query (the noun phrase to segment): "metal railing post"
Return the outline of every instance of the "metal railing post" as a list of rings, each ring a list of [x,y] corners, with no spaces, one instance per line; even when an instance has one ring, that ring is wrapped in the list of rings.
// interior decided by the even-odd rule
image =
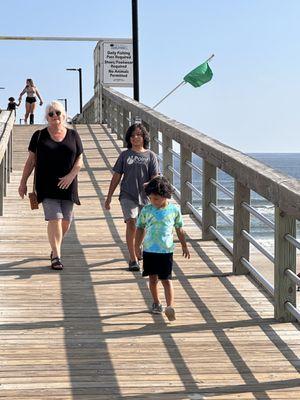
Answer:
[[[285,303],[289,302],[294,306],[296,306],[296,288],[294,283],[289,279],[285,273],[285,269],[289,269],[296,274],[296,248],[285,239],[285,235],[289,234],[295,237],[296,235],[296,221],[294,217],[289,216],[278,207],[275,207],[275,243],[274,288],[274,315],[276,319],[282,322],[288,322],[297,320],[285,309]]]

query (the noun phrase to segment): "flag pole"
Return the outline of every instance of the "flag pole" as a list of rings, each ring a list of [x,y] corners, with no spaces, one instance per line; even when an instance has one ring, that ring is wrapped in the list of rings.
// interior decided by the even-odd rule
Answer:
[[[214,57],[214,54],[212,54],[205,62],[207,63],[208,62]]]
[[[183,81],[179,84],[164,97],[157,103],[152,107],[154,109],[160,104],[169,96],[176,90],[181,86],[187,83],[184,81]],[[203,63],[206,63],[210,61],[214,56],[214,54],[213,54]]]
[[[155,108],[170,95],[181,86],[184,84],[187,84],[185,83],[187,82],[183,81],[179,84],[171,91],[157,103],[152,107],[154,109]]]

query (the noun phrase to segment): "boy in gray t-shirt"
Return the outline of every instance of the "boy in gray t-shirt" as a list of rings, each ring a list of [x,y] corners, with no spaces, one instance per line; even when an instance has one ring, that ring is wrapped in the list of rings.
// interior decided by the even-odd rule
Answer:
[[[123,151],[118,158],[113,168],[114,173],[110,183],[109,191],[105,203],[105,208],[109,211],[112,195],[121,180],[121,186],[119,198],[121,205],[126,226],[126,240],[130,258],[129,263],[129,270],[137,272],[140,268],[135,252],[135,236],[136,228],[135,224],[140,210],[148,201],[146,194],[144,190],[144,185],[159,174],[158,162],[155,153],[148,149],[149,145],[149,135],[145,128],[142,124],[138,123],[129,127],[126,133],[125,140],[127,144],[127,150]]]

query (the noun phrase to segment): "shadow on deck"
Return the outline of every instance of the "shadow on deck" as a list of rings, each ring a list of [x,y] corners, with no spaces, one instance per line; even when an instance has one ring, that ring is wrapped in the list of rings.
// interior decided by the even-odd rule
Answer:
[[[148,310],[151,302],[146,280],[139,274],[126,271],[126,257],[125,228],[117,197],[113,199],[111,212],[104,211],[103,202],[111,176],[111,168],[120,150],[121,143],[100,125],[78,125],[78,130],[82,138],[85,150],[84,167],[80,175],[80,189],[82,206],[75,209],[75,220],[63,248],[64,271],[60,273],[48,269],[49,249],[41,210],[30,212],[28,202],[17,199],[17,189],[29,137],[33,131],[31,127],[16,127],[15,132],[15,167],[5,204],[5,216],[0,218],[1,288],[0,339],[0,396],[9,399],[196,399],[300,399],[299,327],[295,324],[279,324],[273,318],[273,307],[269,297],[248,276],[232,276],[231,257],[215,241],[201,241],[201,232],[191,217],[185,215],[185,222],[192,259],[188,261],[182,259],[178,245],[175,254],[174,273],[177,319],[172,325],[163,316],[150,314]]]

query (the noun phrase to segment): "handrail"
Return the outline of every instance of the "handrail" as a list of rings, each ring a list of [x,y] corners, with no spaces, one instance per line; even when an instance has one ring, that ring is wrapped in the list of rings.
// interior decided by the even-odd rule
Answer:
[[[228,195],[231,199],[234,199],[234,193],[233,193],[229,190],[214,179],[212,178],[210,178],[210,182],[216,187],[224,193]]]
[[[264,278],[262,274],[261,274],[255,269],[251,263],[244,258],[242,258],[241,261],[242,263],[245,267],[249,271],[251,275],[253,275],[256,280],[260,283],[261,283],[264,288],[273,296],[274,294],[274,287]]]
[[[240,183],[259,194],[272,203],[278,205],[280,209],[286,212],[293,217],[300,219],[300,181],[296,179],[289,177],[279,172],[257,160],[230,147],[196,130],[170,118],[110,88],[103,88],[103,95],[120,106],[139,116],[143,121],[167,135],[171,135],[172,139],[190,149],[197,155],[205,158],[206,161],[230,175],[235,177]]]
[[[185,164],[195,171],[201,175],[203,174],[203,171],[198,167],[191,162],[190,161],[186,161]]]
[[[274,263],[274,259],[273,255],[261,246],[253,236],[246,231],[244,230],[241,231],[242,235],[253,245],[264,255],[272,262]]]
[[[272,229],[274,230],[275,228],[275,224],[270,220],[257,211],[256,212],[255,208],[245,202],[243,202],[242,205],[248,212],[257,218],[268,226]]]
[[[233,225],[234,221],[229,217],[219,208],[215,205],[215,204],[211,203],[209,205],[211,209],[228,223],[228,224]]]
[[[201,222],[202,240],[216,239],[233,254],[233,273],[244,274],[249,271],[274,297],[274,314],[279,321],[292,321],[296,317],[284,307],[284,303],[296,304],[295,291],[292,286],[298,283],[286,274],[295,274],[294,256],[296,248],[300,249],[300,244],[295,237],[295,221],[300,218],[300,181],[283,174],[255,159],[217,141],[190,127],[180,123],[110,88],[101,88],[102,96],[96,95],[94,109],[96,115],[103,103],[103,118],[109,129],[121,139],[129,123],[139,118],[149,131],[151,139],[150,146],[161,161],[162,172],[174,185],[174,180],[180,184],[180,190],[176,188],[174,197],[179,200],[183,214],[191,213]],[[260,274],[249,261],[250,244],[252,244],[275,265],[274,291],[268,282],[260,278]],[[274,256],[261,245],[251,234],[250,216],[253,216],[274,230],[275,246]],[[251,203],[252,190],[274,205],[275,221],[274,223],[256,210]],[[218,214],[228,223],[233,224],[233,246],[218,229]],[[226,204],[232,205],[233,219],[223,212],[218,203],[218,194],[221,190],[228,198]],[[234,193],[219,182],[217,168],[233,178]],[[195,179],[194,172],[201,176],[202,182],[198,191],[193,181]],[[200,196],[198,210],[193,203],[193,192]],[[203,160],[201,168],[193,163],[194,155]],[[172,149],[173,141],[180,148],[178,152]]]
[[[294,237],[289,234],[286,234],[285,237],[286,240],[298,249],[300,249],[300,242],[294,238]]]
[[[229,242],[224,236],[219,233],[219,231],[212,226],[210,226],[209,229],[210,231],[223,245],[232,255],[233,253],[233,248],[231,244]]]
[[[15,111],[2,111],[0,118],[0,216],[4,215],[3,214],[3,199],[6,195],[7,185],[10,181],[10,174],[12,170],[12,132],[13,126],[15,119]]]
[[[193,192],[200,198],[202,198],[203,194],[202,196],[201,190],[200,192],[191,182],[187,181],[185,183],[187,187],[189,187],[192,191]]]

